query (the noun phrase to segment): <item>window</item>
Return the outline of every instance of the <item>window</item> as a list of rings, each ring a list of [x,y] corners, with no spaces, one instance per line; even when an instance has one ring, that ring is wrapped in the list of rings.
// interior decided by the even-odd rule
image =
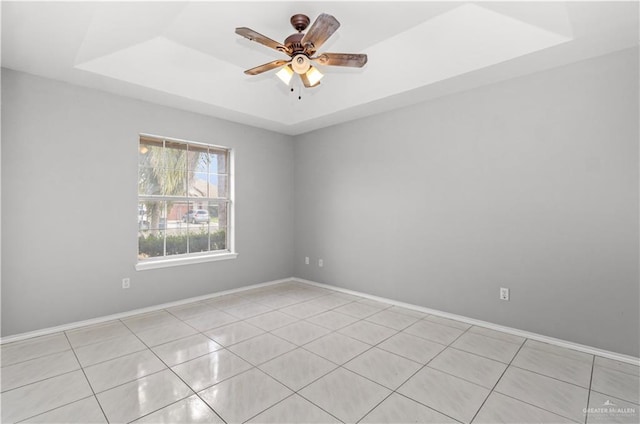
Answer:
[[[233,252],[232,221],[231,152],[228,148],[141,134],[139,144],[138,190],[138,269],[143,269],[229,258],[237,256]]]

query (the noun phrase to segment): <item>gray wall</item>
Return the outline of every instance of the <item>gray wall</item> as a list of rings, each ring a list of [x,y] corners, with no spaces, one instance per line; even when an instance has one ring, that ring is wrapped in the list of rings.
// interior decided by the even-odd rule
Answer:
[[[293,138],[192,113],[184,112],[7,70],[2,70],[2,336],[33,330],[294,275],[636,356],[639,352],[638,215],[638,51],[630,50],[489,86]],[[137,138],[139,131],[225,145],[236,148],[237,193],[237,249],[241,255],[235,260],[136,272]],[[511,288],[512,300],[504,303],[497,299],[499,286]],[[122,277],[131,277],[132,289],[121,290]],[[312,265],[304,265],[304,256],[312,257]],[[317,267],[317,258],[325,259],[325,267]]]
[[[3,69],[2,81],[2,336],[68,323],[275,279],[290,277],[293,273],[293,138],[286,136],[191,113],[184,112]],[[234,148],[236,153],[236,246],[240,257],[232,260],[136,272],[134,268],[137,256],[137,145],[140,132],[224,145]],[[121,288],[122,277],[131,277],[131,289]]]
[[[481,88],[300,136],[295,143],[295,271],[297,276],[627,354],[639,356],[638,191],[638,50],[625,51]],[[511,302],[497,300],[500,286],[511,288]],[[304,256],[312,257],[312,265],[304,265]],[[324,268],[317,267],[317,258],[324,258]]]

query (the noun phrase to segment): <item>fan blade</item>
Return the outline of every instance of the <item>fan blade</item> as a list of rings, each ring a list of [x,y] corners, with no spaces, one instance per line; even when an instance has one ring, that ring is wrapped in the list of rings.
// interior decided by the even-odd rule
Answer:
[[[302,81],[305,87],[308,88],[317,87],[320,83],[320,81],[318,81],[315,85],[311,85],[311,84],[306,74],[299,74]]]
[[[246,75],[257,75],[262,73],[276,68],[285,65],[290,62],[284,60],[276,60],[244,71]]]
[[[274,40],[248,28],[244,27],[240,27],[235,29],[236,34],[240,35],[248,39],[259,43],[267,47],[289,54],[288,49],[283,45]]]
[[[308,31],[301,40],[301,43],[305,50],[305,53],[312,54],[319,49],[334,32],[339,28],[340,24],[335,17],[324,13],[319,15]]]
[[[367,62],[368,58],[366,54],[335,53],[324,53],[315,58],[311,58],[312,60],[316,60],[319,64],[329,66],[335,66],[356,67],[360,68],[364,66]]]

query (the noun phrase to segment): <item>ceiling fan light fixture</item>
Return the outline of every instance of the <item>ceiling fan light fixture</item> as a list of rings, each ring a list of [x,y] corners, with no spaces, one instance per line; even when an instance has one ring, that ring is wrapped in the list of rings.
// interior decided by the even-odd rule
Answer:
[[[293,71],[299,74],[304,74],[310,69],[311,65],[309,58],[303,54],[296,54],[292,59],[291,64]]]
[[[307,78],[311,86],[314,86],[320,82],[324,75],[316,68],[312,66],[311,65],[309,69],[306,73]]]
[[[305,88],[316,87],[324,76],[320,71],[312,66],[312,60],[323,66],[336,66],[362,68],[367,62],[367,55],[350,53],[322,53],[314,57],[317,51],[340,26],[336,18],[326,13],[321,13],[307,31],[310,20],[306,15],[298,14],[291,17],[290,21],[297,33],[288,36],[282,44],[247,27],[239,27],[235,29],[236,34],[288,55],[291,61],[277,60],[243,71],[248,75],[258,75],[265,72],[281,68],[276,74],[286,85],[290,85],[293,74],[298,74]]]
[[[276,74],[280,80],[288,86],[289,85],[294,73],[292,69],[291,70],[291,65],[286,65],[279,71]]]

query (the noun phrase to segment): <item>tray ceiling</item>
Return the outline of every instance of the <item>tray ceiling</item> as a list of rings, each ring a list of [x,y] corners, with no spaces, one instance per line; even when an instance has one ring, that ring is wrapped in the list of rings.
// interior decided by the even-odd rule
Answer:
[[[638,45],[638,2],[549,2],[127,2],[6,2],[2,2],[2,66],[17,70],[235,121],[293,135],[425,100]],[[294,79],[293,92],[271,72],[254,77],[243,75],[243,70],[286,56],[235,35],[235,27],[246,26],[280,42],[294,31],[288,22],[291,15],[304,12],[313,20],[322,12],[334,15],[342,25],[320,51],[367,53],[370,60],[363,69],[319,67],[325,75],[319,88],[305,89]]]

